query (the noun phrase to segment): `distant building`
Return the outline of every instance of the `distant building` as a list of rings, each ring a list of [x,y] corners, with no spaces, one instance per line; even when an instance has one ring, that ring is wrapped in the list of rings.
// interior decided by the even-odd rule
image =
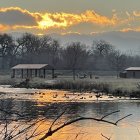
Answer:
[[[140,67],[130,67],[126,69],[125,70],[125,71],[120,73],[120,77],[123,78],[140,78]]]

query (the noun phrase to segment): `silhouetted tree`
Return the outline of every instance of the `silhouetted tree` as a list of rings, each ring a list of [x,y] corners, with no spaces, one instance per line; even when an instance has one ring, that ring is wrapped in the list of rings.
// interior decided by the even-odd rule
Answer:
[[[93,60],[95,60],[94,63],[96,69],[99,70],[104,70],[109,69],[108,63],[107,59],[109,54],[114,50],[114,46],[107,42],[103,40],[98,40],[100,41],[94,41],[92,47]]]
[[[85,45],[84,45],[79,42],[76,42],[72,43],[65,48],[63,52],[63,58],[68,69],[71,69],[73,73],[73,78],[75,81],[75,70],[84,67],[84,66],[87,61],[89,54],[90,53],[86,50]]]
[[[113,50],[115,51],[111,52],[108,58],[108,60],[111,66],[117,73],[117,77],[119,77],[119,72],[125,68],[126,64],[126,57],[127,59],[126,55],[122,54],[119,50]]]
[[[31,34],[25,33],[27,34],[25,34],[20,38],[18,38],[17,43],[20,44],[20,49],[19,51],[22,61],[25,61],[27,63],[33,63],[34,60],[33,61],[33,57],[35,59],[37,56],[38,58],[38,54],[40,45],[40,41],[39,37],[36,36]]]
[[[94,41],[93,44],[93,53],[96,55],[102,57],[100,56],[105,56],[109,54],[114,48],[113,45],[112,45],[109,43],[103,40],[99,40],[101,41]]]
[[[0,57],[2,58],[1,67],[3,70],[5,67],[5,65],[10,65],[8,64],[12,55],[14,48],[14,44],[13,40],[11,36],[7,34],[1,34],[0,37]]]

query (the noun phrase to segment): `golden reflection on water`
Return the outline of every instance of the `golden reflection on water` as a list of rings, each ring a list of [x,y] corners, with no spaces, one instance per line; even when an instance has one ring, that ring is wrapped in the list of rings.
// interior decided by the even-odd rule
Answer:
[[[101,133],[108,137],[111,137],[111,140],[140,140],[140,132],[138,131],[140,128],[137,128],[140,126],[140,122],[139,124],[134,123],[137,125],[135,126],[125,122],[122,122],[118,125],[120,126],[115,126],[108,124],[102,123],[98,123],[94,121],[81,121],[76,123],[70,125],[70,126],[65,127],[51,136],[46,140],[104,140],[106,139],[101,136]],[[68,92],[64,91],[54,91],[48,90],[50,91],[42,91],[42,93],[36,94],[34,96],[37,100],[38,106],[43,106],[42,103],[43,102],[59,102],[63,99],[65,94],[68,94]],[[41,131],[48,128],[50,126],[46,125],[47,121],[44,123],[39,127],[38,131]],[[53,95],[57,95],[55,94],[59,94],[59,96],[57,98],[53,98]],[[36,138],[34,139],[37,140],[38,140],[40,136]]]
[[[65,127],[51,136],[45,140],[104,140],[106,139],[101,136],[101,133],[108,137],[111,137],[111,140],[140,140],[140,135],[137,128],[130,125],[122,126],[113,126],[108,124],[93,122],[95,121],[83,121],[72,124],[66,127]],[[41,130],[46,130],[49,126],[47,122],[47,121],[41,125],[37,131],[39,131],[36,133],[43,131]],[[39,136],[34,139],[34,140],[38,140],[41,136]]]
[[[114,126],[109,124],[103,123],[98,123],[94,121],[81,121],[70,125],[64,128],[57,132],[47,139],[48,140],[104,140],[106,139],[101,136],[101,133],[108,137],[112,136],[111,137],[111,140],[140,140],[140,121],[134,122],[136,121],[132,119],[132,121],[130,122],[126,120],[119,123],[119,126]],[[44,103],[49,102],[50,103],[68,101],[78,101],[84,101],[84,99],[79,100],[82,97],[86,98],[85,101],[88,100],[86,101],[96,100],[95,96],[91,98],[89,98],[89,94],[84,95],[80,95],[71,93],[65,91],[49,90],[42,90],[41,92],[37,91],[36,93],[26,95],[22,94],[20,96],[16,96],[16,98],[24,98],[25,100],[25,96],[28,99],[34,100],[38,103],[37,104],[36,106],[40,106],[38,107],[44,106]],[[39,128],[37,123],[35,127],[34,126],[34,130],[37,126],[38,128],[36,132],[37,133],[39,133],[43,131],[47,132],[48,129],[50,125],[53,120],[48,119],[40,125]],[[34,140],[38,140],[42,135],[32,139]],[[62,117],[63,120],[61,121],[67,121],[67,118]],[[105,97],[101,99],[100,100],[108,99],[109,98]],[[55,95],[58,94],[57,98],[55,98]],[[67,94],[67,97],[65,97],[65,94]],[[85,109],[88,110],[88,108]]]
[[[45,140],[104,140],[106,139],[101,136],[101,133],[108,137],[112,136],[111,137],[111,140],[140,140],[140,131],[137,130],[140,130],[140,123],[135,125],[129,124],[125,122],[120,123],[119,126],[114,126],[109,124],[103,123],[99,123],[94,121],[88,120],[89,121],[85,120],[84,121],[80,121],[76,123],[70,125],[66,127],[65,127],[48,138]],[[37,123],[32,129],[32,131],[30,130],[28,134],[28,137],[31,133],[31,132],[35,130],[37,128],[38,128],[35,133],[35,134],[39,134],[40,132],[44,132],[41,134],[45,134],[45,132],[47,132],[49,127],[53,121],[53,119],[46,119],[45,121]],[[61,122],[60,123],[59,125],[60,125],[68,120],[67,119],[66,117],[62,117],[62,119],[57,121]],[[36,137],[31,140],[38,140],[44,135],[40,135]],[[52,130],[59,126],[57,125],[53,127]],[[18,140],[22,140],[20,136],[20,139],[16,139]],[[29,123],[32,124],[32,123],[33,122]],[[23,138],[25,138],[24,136]],[[139,127],[136,127],[137,126]]]
[[[44,90],[45,91],[42,90],[43,91],[36,93],[38,94],[34,94],[33,98],[37,99],[38,104],[40,104],[42,102],[58,102],[62,100],[63,99],[64,101],[64,95],[68,92],[64,91],[50,90],[46,90],[48,91]],[[54,96],[58,95],[57,96],[57,97]]]
[[[140,135],[138,131],[140,128],[133,127],[130,125],[122,126],[118,126],[118,127],[102,123],[98,123],[93,121],[81,121],[77,123],[75,123],[73,124],[66,127],[65,127],[48,138],[45,140],[104,140],[106,139],[101,136],[101,132],[104,136],[111,137],[111,140],[140,140]],[[34,132],[34,129],[38,127],[35,134],[37,134],[41,132],[43,132],[44,135],[46,133],[50,125],[52,120],[46,120],[45,122],[37,123],[32,129]],[[43,135],[40,135],[36,137],[31,140],[39,140]],[[24,136],[16,140],[21,140],[25,138]],[[30,130],[28,134],[29,137],[32,131]]]
[[[36,92],[32,97],[32,99],[36,99],[38,103],[39,105],[40,103],[41,102],[90,102],[97,101],[96,95],[92,93],[76,93],[67,91],[51,90],[41,90],[41,92]],[[117,100],[120,98],[115,97],[109,98],[108,96],[104,95],[103,95],[97,100],[102,101],[109,101]]]
[[[101,133],[97,132],[96,128],[94,128],[88,127],[90,128],[84,127],[78,127],[75,125],[71,125],[69,126],[64,128],[59,131],[51,136],[52,137],[50,137],[46,140],[76,140],[74,139],[79,140],[91,140],[95,139],[96,140],[100,140],[101,138]],[[41,130],[43,130],[46,126],[45,124],[41,126],[40,129]],[[36,140],[40,138],[39,137],[37,138],[36,139]]]

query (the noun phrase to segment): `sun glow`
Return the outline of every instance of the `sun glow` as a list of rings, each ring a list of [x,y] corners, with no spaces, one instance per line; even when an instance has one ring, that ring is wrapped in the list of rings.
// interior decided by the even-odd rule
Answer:
[[[47,28],[48,26],[48,22],[46,21],[41,21],[38,23],[40,28],[43,29]]]
[[[98,14],[94,11],[93,11],[88,10],[83,13],[79,14],[67,13],[49,13],[41,14],[42,19],[38,21],[38,25],[40,29],[44,29],[57,28],[66,28],[70,26],[76,25],[82,23],[91,23],[96,24],[101,26],[105,26],[116,25],[118,23],[118,19],[114,14],[112,18],[109,18]]]
[[[43,20],[39,22],[38,23],[40,28],[43,29],[51,28],[52,27],[54,28],[57,27],[55,28],[60,27],[67,27],[67,23],[66,22],[62,23],[58,23],[51,20],[45,19],[47,20]]]
[[[63,22],[59,22],[52,19],[49,14],[45,14],[47,15],[42,16],[42,20],[38,22],[38,24],[41,29],[45,29],[53,27],[54,28],[63,27],[67,27],[68,25],[69,24],[65,21],[67,20],[63,20]]]

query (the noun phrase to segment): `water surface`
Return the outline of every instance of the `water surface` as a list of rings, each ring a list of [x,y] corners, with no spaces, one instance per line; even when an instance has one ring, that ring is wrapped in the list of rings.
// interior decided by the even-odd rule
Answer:
[[[96,122],[91,120],[87,120],[81,121],[74,123],[69,126],[62,129],[49,138],[49,140],[86,140],[102,140],[106,139],[101,136],[101,133],[108,137],[111,137],[111,140],[140,140],[140,100],[117,100],[103,101],[83,102],[48,102],[44,100],[42,101],[43,97],[39,98],[41,95],[37,93],[39,96],[35,94],[31,94],[31,89],[29,95],[28,94],[26,89],[26,96],[30,96],[30,98],[24,98],[23,94],[19,93],[14,93],[15,98],[6,96],[5,97],[1,96],[0,101],[0,107],[5,110],[11,112],[15,111],[22,115],[27,115],[27,117],[19,117],[18,124],[22,124],[22,125],[26,122],[31,123],[34,121],[44,117],[45,121],[38,127],[37,123],[32,129],[38,128],[36,132],[37,133],[48,129],[51,124],[58,115],[66,109],[66,111],[61,118],[57,121],[55,126],[52,128],[55,128],[65,122],[69,120],[80,116],[87,117],[93,117],[100,118],[108,113],[118,110],[121,111],[112,115],[106,118],[107,120],[115,122],[115,121],[124,116],[130,114],[134,114],[131,116],[121,121],[118,126],[114,126],[110,124]],[[9,128],[11,129],[15,126],[17,122],[13,121]],[[7,117],[12,119],[16,117],[15,116],[11,114]],[[0,112],[1,119],[4,117],[4,113]],[[36,140],[40,137],[32,138]],[[47,94],[45,94],[45,99],[47,98]],[[61,91],[58,91],[58,95]],[[39,91],[34,91],[35,93]],[[2,129],[2,125],[0,128]],[[5,122],[0,122],[3,123]]]

